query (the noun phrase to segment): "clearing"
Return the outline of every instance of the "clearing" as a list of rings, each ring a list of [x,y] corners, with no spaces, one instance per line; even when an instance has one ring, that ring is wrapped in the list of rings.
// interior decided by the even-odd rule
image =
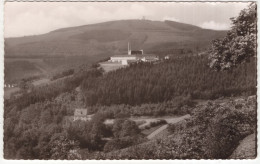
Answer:
[[[112,71],[122,68],[126,67],[127,66],[123,65],[119,62],[102,62],[100,63],[99,63],[102,68],[103,68],[106,73]]]

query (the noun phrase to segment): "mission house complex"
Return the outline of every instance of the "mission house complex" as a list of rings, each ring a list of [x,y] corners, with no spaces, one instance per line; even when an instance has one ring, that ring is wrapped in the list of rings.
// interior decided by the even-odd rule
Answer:
[[[121,63],[121,65],[130,65],[128,64],[141,61],[146,62],[151,62],[159,60],[157,56],[153,55],[145,55],[143,50],[131,50],[131,47],[128,42],[128,51],[127,55],[116,55],[109,58],[111,59],[107,62],[117,63]]]

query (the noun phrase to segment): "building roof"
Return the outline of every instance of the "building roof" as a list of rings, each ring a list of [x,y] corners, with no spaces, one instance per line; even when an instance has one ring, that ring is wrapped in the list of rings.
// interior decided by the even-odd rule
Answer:
[[[136,57],[138,55],[113,55],[115,56],[110,56],[113,57]]]

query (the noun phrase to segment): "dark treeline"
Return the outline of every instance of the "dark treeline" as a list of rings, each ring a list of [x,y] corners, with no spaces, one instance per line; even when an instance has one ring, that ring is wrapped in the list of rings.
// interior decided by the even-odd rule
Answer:
[[[65,70],[59,73],[57,73],[51,77],[51,80],[55,80],[61,78],[71,75],[74,73],[74,69],[67,69],[69,70]]]
[[[185,96],[189,95],[195,99],[213,99],[224,96],[252,95],[256,93],[256,64],[255,58],[252,58],[249,63],[245,63],[230,71],[219,72],[209,69],[207,65],[208,61],[206,57],[185,57],[174,59],[157,64],[149,63],[144,63],[134,64],[127,68],[115,71],[98,78],[90,78],[84,80],[81,86],[86,105],[90,106],[98,104],[102,105],[121,104],[137,105],[145,103],[156,103],[170,100],[177,96]]]
[[[195,107],[196,103],[195,101],[191,100],[191,97],[175,97],[174,99],[160,103],[152,104],[143,104],[134,106],[122,104],[118,105],[104,106],[100,106],[100,105],[89,107],[88,110],[89,113],[95,113],[102,114],[104,117],[109,118],[128,118],[132,116],[161,116],[168,115],[166,116],[173,115],[183,115],[191,113],[193,108]]]

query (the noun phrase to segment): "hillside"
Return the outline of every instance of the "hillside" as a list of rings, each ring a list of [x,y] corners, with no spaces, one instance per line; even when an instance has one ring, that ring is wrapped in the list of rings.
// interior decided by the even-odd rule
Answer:
[[[94,63],[116,54],[125,54],[127,50],[127,45],[130,41],[132,49],[144,49],[144,53],[151,53],[159,56],[172,55],[180,55],[200,52],[207,49],[212,40],[218,38],[222,37],[227,33],[223,31],[206,30],[196,26],[170,21],[130,20],[122,20],[120,21],[113,21],[95,24],[66,28],[58,29],[45,34],[40,35],[11,38],[5,38],[5,83],[18,83],[22,78],[39,77],[49,77],[58,72],[77,67],[81,65]],[[25,69],[30,66],[30,70]],[[14,65],[16,68],[12,69]]]
[[[12,38],[5,38],[5,47],[6,57],[11,56],[73,56],[80,55],[87,56],[100,55],[100,58],[109,56],[118,53],[124,53],[127,48],[127,42],[131,42],[132,48],[137,49],[142,48],[145,52],[153,53],[154,52],[176,53],[176,50],[185,49],[189,50],[202,49],[208,46],[212,40],[224,36],[227,32],[221,31],[207,30],[191,25],[170,21],[166,21],[134,20],[123,20],[119,21],[113,21],[89,25],[59,29],[45,34],[40,35]]]
[[[219,72],[208,69],[206,56],[197,57],[193,56],[167,60],[157,64],[141,63],[105,74],[97,67],[79,70],[67,78],[57,80],[49,84],[36,88],[30,92],[24,92],[22,96],[5,100],[4,107],[4,154],[6,159],[80,159],[76,152],[87,150],[90,155],[83,153],[82,158],[92,158],[92,154],[97,159],[113,158],[117,159],[134,158],[158,158],[162,159],[173,158],[228,158],[241,139],[254,132],[255,126],[255,105],[247,99],[248,104],[243,103],[227,105],[222,107],[208,103],[205,107],[194,110],[195,102],[224,97],[256,95],[256,72],[255,57],[248,63],[244,63],[231,71]],[[143,147],[137,145],[148,142],[147,136],[160,127],[152,123],[143,130],[138,127],[143,121],[139,118],[154,118],[179,117],[190,113],[191,118],[187,124],[188,128],[180,129],[182,125],[176,128],[182,132],[176,137],[166,138],[165,142],[160,142]],[[94,114],[90,122],[73,121],[71,125],[66,123],[66,118],[71,117],[76,108],[88,109],[89,114]],[[117,156],[112,156],[115,150],[126,148],[132,146],[139,149],[124,153],[116,153]],[[109,126],[103,122],[107,119],[115,119],[114,124]],[[108,152],[112,153],[106,157],[94,155],[101,152],[101,154]],[[175,150],[181,150],[172,155],[166,145]],[[228,131],[238,127],[239,134]],[[157,151],[166,150],[158,155],[155,148],[161,148]],[[75,150],[77,156],[71,156],[71,150]],[[60,145],[71,144],[64,150]],[[232,135],[222,139],[217,137],[226,136],[231,133]],[[213,150],[223,150],[220,155]],[[173,134],[175,126],[169,126]],[[135,122],[131,118],[137,118],[141,121]],[[143,156],[135,156],[134,151]],[[162,130],[156,137],[161,136]],[[222,130],[211,131],[217,128]],[[216,137],[212,139],[212,135],[205,134],[211,134]],[[221,147],[217,148],[219,142]],[[221,145],[228,145],[227,147]]]
[[[255,58],[251,58],[248,63],[241,64],[235,69],[227,71],[219,72],[209,69],[207,57],[203,56],[198,57],[196,56],[191,57],[185,57],[167,60],[163,62],[155,64],[151,63],[147,63],[133,64],[124,69],[119,69],[96,79],[85,79],[82,83],[81,88],[86,101],[85,102],[88,106],[99,104],[103,105],[122,104],[139,105],[144,103],[161,102],[166,101],[178,96],[186,96],[188,95],[194,98],[205,99],[213,99],[225,96],[236,96],[242,94],[247,95],[256,94],[256,63]]]

